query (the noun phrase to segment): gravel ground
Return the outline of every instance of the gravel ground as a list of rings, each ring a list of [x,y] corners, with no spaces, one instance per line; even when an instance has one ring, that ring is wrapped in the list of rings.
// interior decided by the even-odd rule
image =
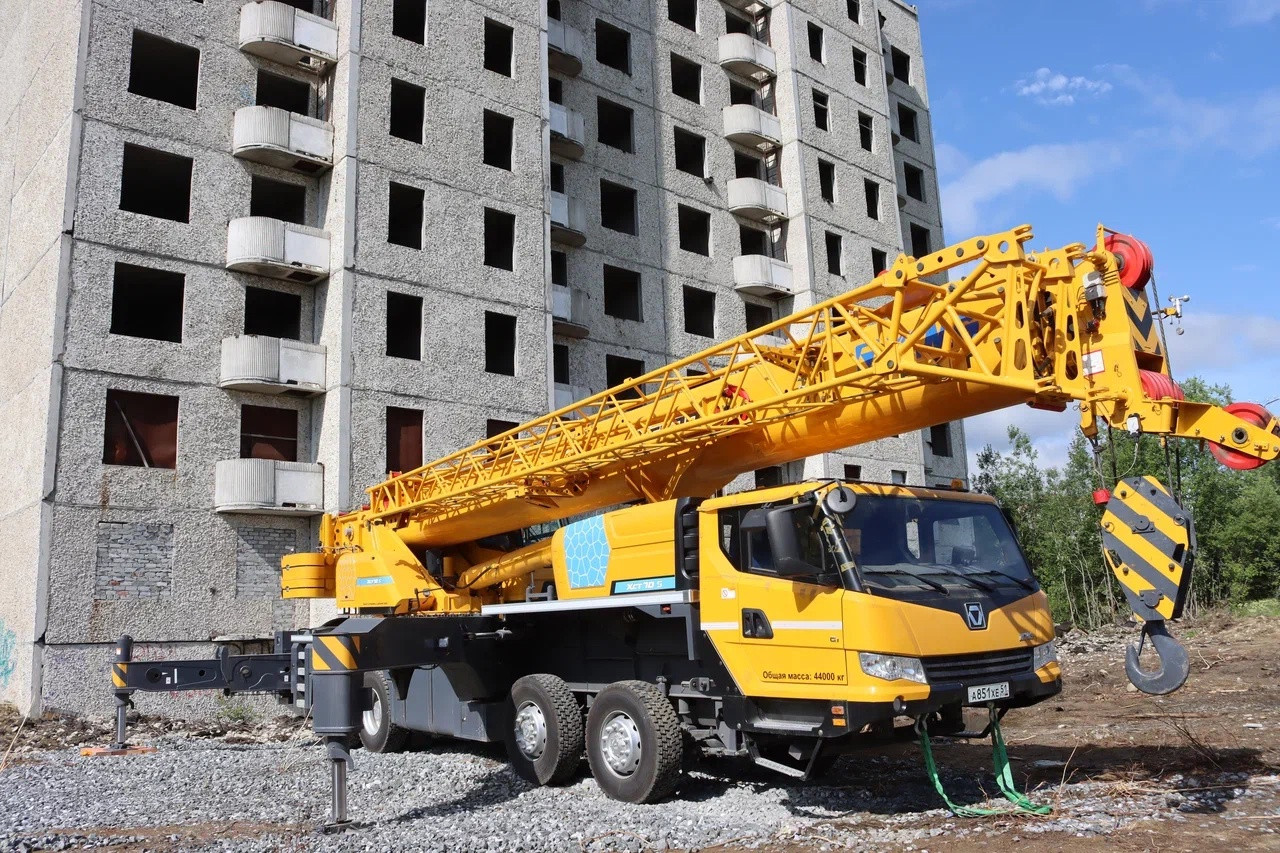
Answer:
[[[1280,849],[1280,769],[1269,749],[1276,697],[1242,687],[1248,660],[1235,669],[1234,640],[1202,648],[1205,670],[1178,705],[1154,703],[1124,690],[1114,640],[1078,638],[1069,669],[1079,673],[1056,706],[1052,701],[1011,717],[1006,729],[1019,782],[1056,809],[1050,817],[1013,816],[961,821],[945,811],[925,777],[916,746],[902,742],[840,760],[829,784],[797,783],[738,760],[704,760],[686,777],[673,797],[656,805],[635,806],[606,799],[583,770],[575,783],[561,788],[533,788],[508,771],[500,749],[440,741],[401,755],[372,755],[358,750],[350,784],[351,827],[331,835],[320,830],[328,808],[328,769],[320,750],[295,721],[194,727],[154,721],[138,726],[135,741],[158,745],[156,754],[83,759],[72,744],[108,741],[102,724],[53,718],[28,725],[0,772],[0,843],[6,851],[108,847],[114,850],[420,850],[491,851],[692,849],[808,851],[844,847],[862,850],[987,850],[1013,843],[1032,850],[1154,849]],[[988,745],[940,741],[936,751],[949,792],[961,803],[980,804],[993,789]],[[1228,719],[1222,714],[1223,692],[1257,712]],[[1237,635],[1256,654],[1259,632],[1252,628]],[[1279,625],[1272,626],[1265,643],[1280,649]]]

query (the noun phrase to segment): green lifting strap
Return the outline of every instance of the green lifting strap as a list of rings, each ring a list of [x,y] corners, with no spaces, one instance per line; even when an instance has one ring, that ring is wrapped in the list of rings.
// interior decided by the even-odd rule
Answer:
[[[1053,811],[1049,805],[1037,805],[1016,789],[1004,741],[999,724],[999,714],[993,704],[989,705],[990,721],[988,728],[992,738],[994,768],[997,784],[1005,798],[1020,810],[1031,814],[1046,815]],[[927,717],[923,715],[917,719],[916,730],[919,735],[926,771],[934,787],[950,811],[955,815],[962,818],[983,817],[1010,813],[1010,809],[990,809],[962,806],[953,802],[944,790],[932,752],[930,739],[927,729]]]

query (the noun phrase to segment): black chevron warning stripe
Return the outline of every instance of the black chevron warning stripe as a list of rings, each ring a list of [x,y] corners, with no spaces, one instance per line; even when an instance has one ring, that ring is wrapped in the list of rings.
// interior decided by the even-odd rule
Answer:
[[[1136,292],[1126,288],[1124,293],[1126,308],[1132,331],[1133,344],[1136,350],[1162,356],[1163,352],[1158,336],[1153,316],[1144,291]]]

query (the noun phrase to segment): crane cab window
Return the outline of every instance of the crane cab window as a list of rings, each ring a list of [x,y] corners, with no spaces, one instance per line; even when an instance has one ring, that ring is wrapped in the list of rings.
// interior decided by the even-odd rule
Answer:
[[[719,514],[722,551],[736,569],[745,573],[777,577],[781,576],[776,565],[766,530],[762,528],[743,528],[742,523],[748,513],[760,507],[751,506],[721,510]],[[837,563],[823,539],[818,522],[809,512],[797,512],[791,516],[799,534],[802,559],[807,563],[822,570],[820,575],[805,576],[794,579],[812,582],[820,577],[824,584],[835,577],[834,586],[839,584],[838,576],[835,572]]]

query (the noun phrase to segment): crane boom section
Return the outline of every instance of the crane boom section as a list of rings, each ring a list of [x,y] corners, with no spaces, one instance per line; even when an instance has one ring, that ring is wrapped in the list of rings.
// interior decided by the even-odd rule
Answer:
[[[875,281],[369,488],[369,507],[341,519],[392,524],[411,545],[443,546],[628,501],[708,494],[743,472],[1023,402],[1056,409],[1080,400],[1085,431],[1095,430],[1095,419],[1162,434],[1224,439],[1237,429],[1246,430],[1241,446],[1268,460],[1280,452],[1274,434],[1209,407],[1147,394],[1143,374],[1169,376],[1162,350],[1150,331],[1152,313],[1121,284],[1116,257],[1103,249],[1103,231],[1091,251],[1080,244],[1033,254],[1024,247],[1033,236],[1029,226],[969,240],[920,258],[902,256]],[[938,279],[952,270],[962,273],[950,284]]]

